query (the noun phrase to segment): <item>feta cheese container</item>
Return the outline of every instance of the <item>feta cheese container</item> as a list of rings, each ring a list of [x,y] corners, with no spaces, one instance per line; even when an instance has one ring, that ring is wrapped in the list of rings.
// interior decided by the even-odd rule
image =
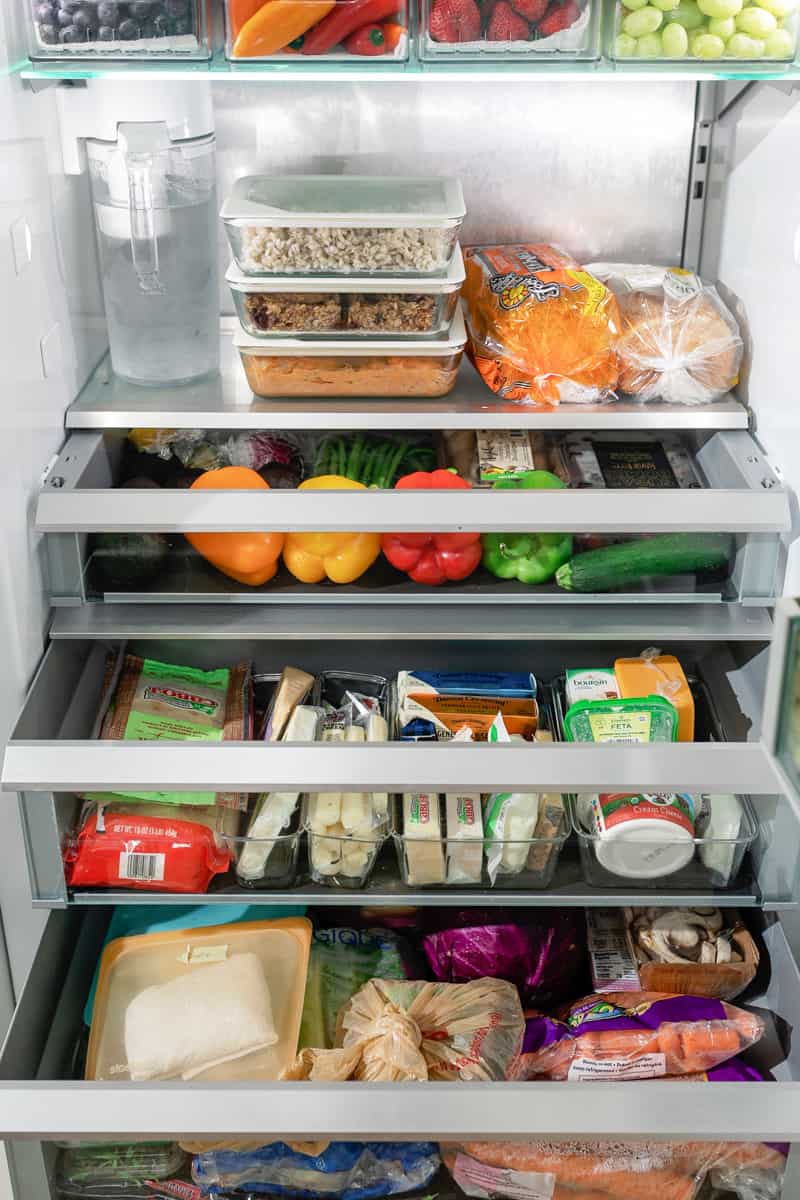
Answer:
[[[457,246],[443,278],[352,276],[315,276],[299,283],[296,277],[256,278],[246,274],[235,264],[231,264],[226,276],[242,328],[255,338],[294,337],[412,337],[445,335],[453,320],[465,274],[461,249]]]
[[[249,176],[238,179],[220,211],[238,268],[248,275],[413,275],[444,276],[453,254],[466,211],[460,181],[449,178],[395,178],[356,176]]]
[[[406,339],[400,338],[367,340],[355,337],[323,340],[292,338],[254,338],[240,330],[235,331],[232,342],[240,354],[249,385],[257,397],[308,397],[331,398],[347,396],[380,398],[437,397],[447,395],[454,387],[466,340],[463,316],[457,311],[446,336],[440,339]]]

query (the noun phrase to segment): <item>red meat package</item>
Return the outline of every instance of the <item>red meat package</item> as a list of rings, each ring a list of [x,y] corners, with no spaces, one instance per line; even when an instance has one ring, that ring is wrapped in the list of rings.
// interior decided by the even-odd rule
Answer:
[[[216,837],[215,827],[239,814],[216,808],[121,804],[88,807],[79,832],[66,847],[64,857],[65,874],[68,886],[75,888],[94,887],[116,887],[182,893],[204,893],[214,876],[229,870],[232,852]]]
[[[521,1055],[509,1074],[520,1079],[582,1080],[642,1079],[707,1072],[760,1040],[764,1030],[763,1021],[758,1016],[716,999],[650,992],[594,994],[573,1004],[557,1019],[534,1014],[528,1016]]]

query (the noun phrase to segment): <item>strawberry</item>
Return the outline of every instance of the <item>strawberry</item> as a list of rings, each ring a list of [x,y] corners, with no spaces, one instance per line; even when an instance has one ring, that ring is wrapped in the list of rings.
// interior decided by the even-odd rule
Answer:
[[[549,0],[510,0],[511,4],[515,11],[527,21],[534,23],[540,20],[544,15],[548,6]]]
[[[481,15],[475,0],[434,0],[429,20],[429,33],[434,40],[445,43],[452,43],[476,41],[480,38]]]
[[[530,30],[527,22],[515,12],[508,0],[498,0],[495,6],[487,29],[486,38],[490,41],[517,41],[530,39]]]
[[[538,36],[547,37],[572,26],[579,17],[581,11],[575,0],[567,0],[563,3],[554,0],[541,20],[538,25]]]

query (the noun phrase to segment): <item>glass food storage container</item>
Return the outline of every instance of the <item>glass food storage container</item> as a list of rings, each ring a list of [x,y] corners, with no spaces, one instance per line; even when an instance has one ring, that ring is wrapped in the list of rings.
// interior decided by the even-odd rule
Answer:
[[[460,181],[446,178],[401,178],[344,176],[251,176],[238,179],[220,211],[238,268],[250,275],[324,275],[339,274],[444,276],[451,259],[466,212]]]
[[[239,350],[249,385],[257,397],[365,397],[388,398],[445,396],[454,387],[466,340],[463,317],[458,311],[445,338],[414,341],[398,339],[317,341],[284,338],[265,341],[236,330],[232,341]]]
[[[621,61],[634,60],[720,60],[757,63],[794,60],[797,47],[797,13],[792,0],[759,0],[758,4],[743,0],[681,0],[668,12],[652,3],[639,4],[638,0],[618,1],[615,16],[614,36],[609,49],[611,58]]]
[[[424,60],[460,62],[474,60],[529,61],[534,58],[546,61],[591,60],[599,58],[599,0],[500,0],[494,5],[480,5],[477,0],[459,0],[456,8],[450,0],[421,0],[418,39],[419,55]]]
[[[571,823],[578,842],[581,867],[584,879],[589,885],[599,887],[630,887],[633,880],[637,887],[650,890],[724,889],[734,885],[742,868],[745,854],[757,837],[758,827],[749,799],[732,795],[705,795],[677,798],[690,806],[695,815],[695,837],[682,825],[663,820],[627,821],[601,830],[596,814],[599,805],[608,811],[609,803],[633,801],[628,807],[633,811],[638,807],[670,809],[673,796],[665,794],[632,797],[584,796],[569,798]]]
[[[251,336],[261,338],[287,336],[316,338],[333,337],[437,336],[446,334],[454,316],[465,275],[461,250],[457,246],[444,277],[440,279],[421,278],[315,277],[300,282],[295,278],[257,279],[244,273],[232,263],[226,275],[242,327]]]
[[[447,794],[409,793],[394,801],[393,836],[401,879],[411,889],[446,887],[488,887],[523,891],[547,888],[551,883],[560,854],[569,833],[568,813],[560,796],[530,794],[530,799],[535,808],[533,836],[522,840],[485,836],[488,808],[478,794]]]
[[[68,59],[150,60],[171,59],[206,60],[211,56],[205,0],[27,0],[30,15],[29,26],[30,55],[33,60]]]
[[[409,45],[407,0],[295,0],[275,6],[268,0],[251,2],[244,5],[237,0],[225,0],[226,57],[234,63],[269,60],[303,62],[310,65],[322,58],[326,60],[358,62],[366,56],[373,62],[399,63],[407,60]]]

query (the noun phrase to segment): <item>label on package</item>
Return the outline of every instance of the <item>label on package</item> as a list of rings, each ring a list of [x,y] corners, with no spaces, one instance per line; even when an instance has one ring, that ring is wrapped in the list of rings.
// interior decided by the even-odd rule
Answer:
[[[611,793],[592,796],[592,813],[595,830],[601,836],[615,827],[631,821],[656,820],[674,825],[695,836],[695,810],[693,797],[687,794],[666,793],[640,794]]]
[[[165,874],[165,853],[119,852],[118,875],[120,880],[155,881],[163,881]]]
[[[588,909],[586,913],[587,939],[591,967],[593,990],[598,993],[606,991],[640,991],[641,987],[636,960],[626,926],[624,912],[616,909]]]
[[[508,1168],[499,1168],[482,1163],[460,1152],[456,1158],[453,1170],[453,1178],[467,1196],[476,1197],[480,1200],[486,1200],[490,1197],[503,1197],[507,1200],[551,1200],[555,1193],[556,1177],[553,1173],[533,1172],[521,1172]]]
[[[568,706],[581,701],[591,701],[607,699],[619,699],[620,695],[614,670],[609,668],[566,670],[566,697]]]
[[[154,1196],[175,1198],[175,1200],[202,1200],[203,1196],[202,1190],[191,1182],[180,1180],[162,1180],[158,1181],[144,1180],[144,1185],[152,1192]]]
[[[664,294],[671,299],[682,301],[698,295],[703,291],[703,286],[698,276],[694,273],[682,268],[671,268],[665,272],[662,283]]]
[[[638,1057],[634,1060],[624,1058],[599,1060],[585,1057],[575,1057],[570,1065],[568,1072],[568,1081],[588,1081],[593,1079],[608,1080],[633,1080],[666,1076],[666,1056],[662,1053],[650,1053]]]
[[[651,739],[651,713],[647,711],[628,711],[617,713],[588,713],[588,719],[593,741],[598,742],[629,743],[649,743]]]
[[[528,430],[477,430],[476,435],[479,470],[479,478],[481,482],[493,482],[498,479],[518,480],[524,473],[533,470],[535,465],[530,442],[530,436]]]

